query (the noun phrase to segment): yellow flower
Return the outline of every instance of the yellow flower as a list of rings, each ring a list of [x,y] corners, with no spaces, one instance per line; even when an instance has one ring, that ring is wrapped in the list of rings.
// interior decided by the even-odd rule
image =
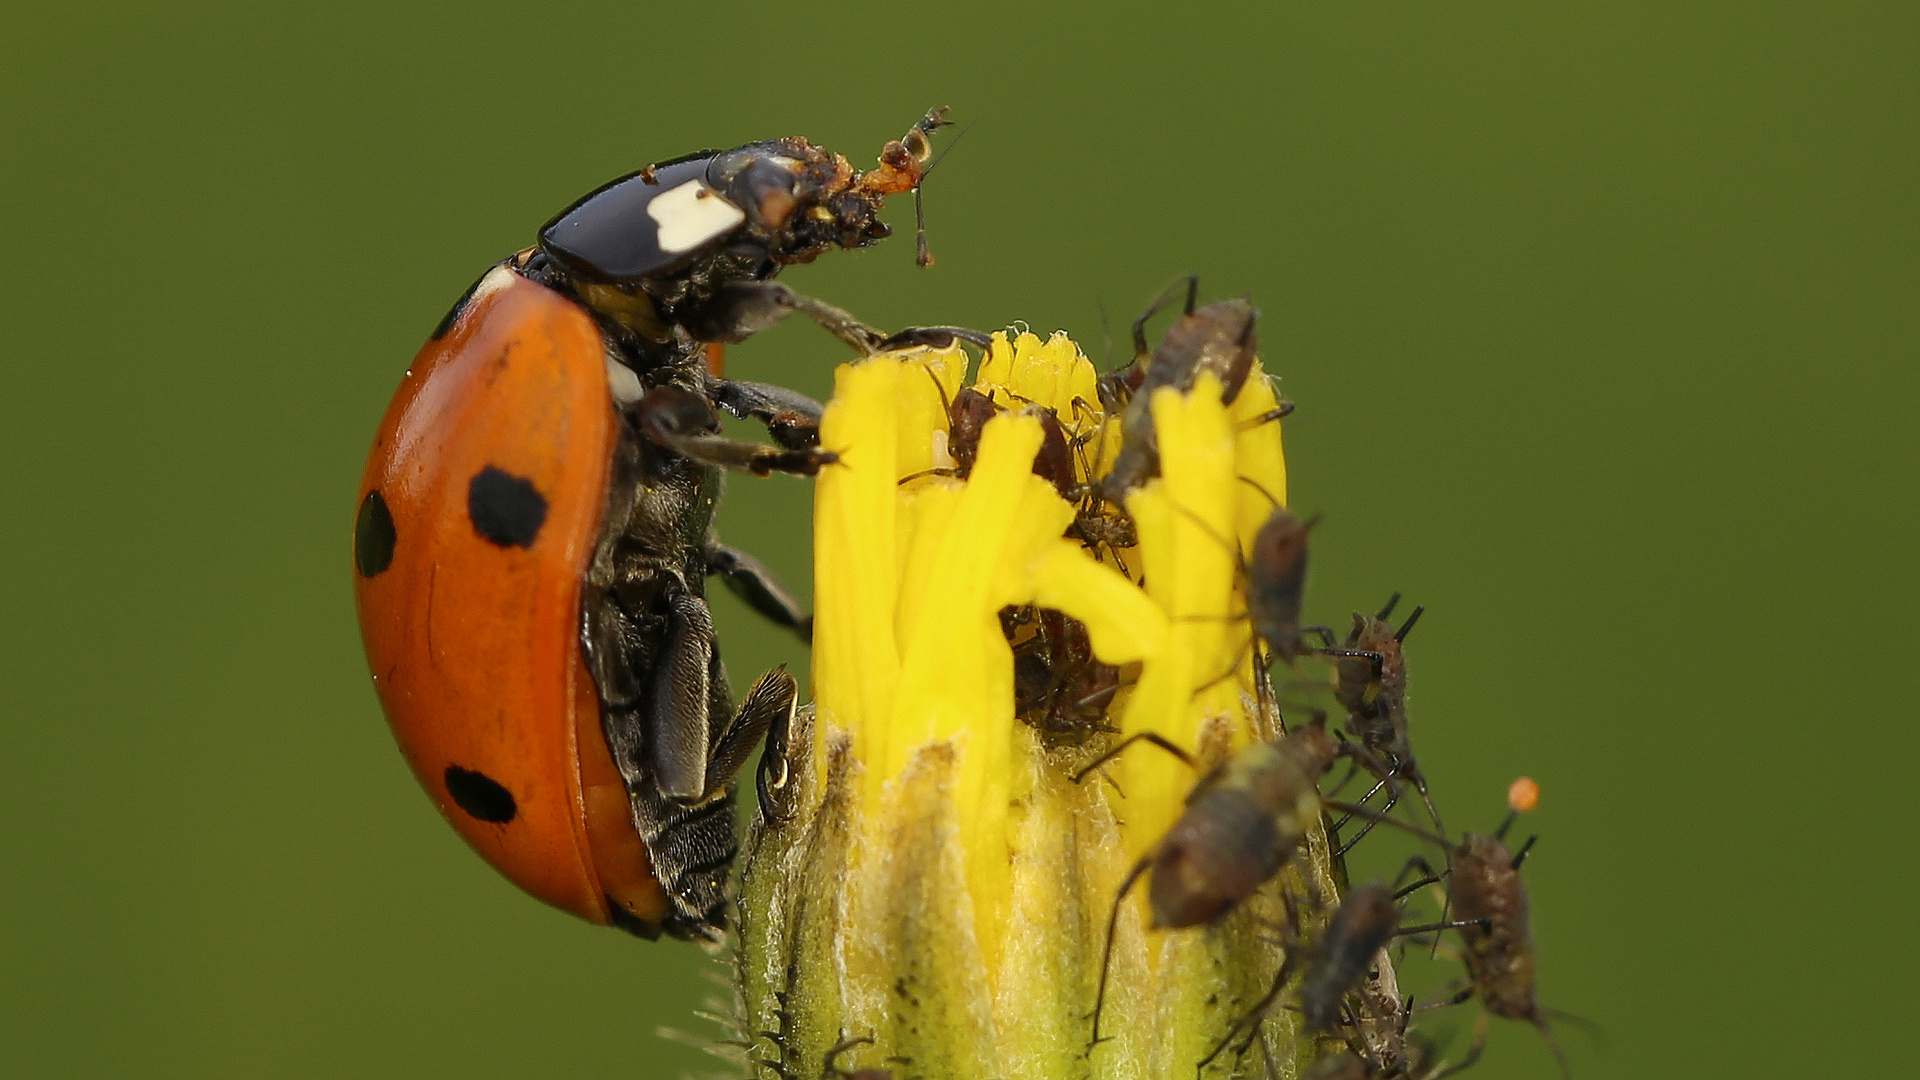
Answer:
[[[1150,731],[1191,750],[1205,768],[1282,728],[1253,657],[1238,556],[1287,491],[1273,389],[1257,368],[1230,406],[1209,374],[1187,395],[1163,388],[1151,399],[1162,475],[1129,495],[1124,517],[1089,494],[1072,502],[1032,467],[1056,418],[1080,486],[1096,482],[1119,448],[1119,418],[1102,413],[1093,368],[1071,340],[999,335],[971,385],[1001,408],[983,428],[968,476],[957,477],[947,413],[965,381],[967,358],[958,347],[885,354],[840,367],[820,438],[841,460],[819,476],[815,516],[816,590],[812,720],[786,819],[761,826],[745,859],[737,962],[747,1056],[770,1075],[818,1077],[837,1046],[836,1070],[887,1069],[903,1080],[1186,1076],[1264,991],[1282,959],[1272,929],[1282,921],[1279,888],[1333,896],[1325,841],[1316,830],[1302,859],[1214,926],[1149,931],[1142,888],[1121,909],[1099,1045],[1088,1049],[1109,913],[1123,877],[1172,825],[1198,776],[1177,758],[1140,745],[1078,782],[1073,777],[1125,734]],[[1042,732],[1016,713],[1016,648],[1031,651],[1045,612],[1077,619],[1118,691],[1071,703],[1094,716]],[[1293,1072],[1313,1055],[1290,1012],[1274,1009],[1262,1030],[1268,1055]],[[1082,539],[1131,518],[1138,545],[1122,548]],[[1259,1054],[1220,1056],[1212,1073],[1264,1070]]]

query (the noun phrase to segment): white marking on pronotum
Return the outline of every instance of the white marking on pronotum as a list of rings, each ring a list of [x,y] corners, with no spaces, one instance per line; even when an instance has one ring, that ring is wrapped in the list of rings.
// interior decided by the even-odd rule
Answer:
[[[658,245],[663,252],[673,254],[686,252],[742,224],[747,218],[743,210],[711,189],[702,180],[694,179],[661,193],[647,203],[647,213],[658,225]]]

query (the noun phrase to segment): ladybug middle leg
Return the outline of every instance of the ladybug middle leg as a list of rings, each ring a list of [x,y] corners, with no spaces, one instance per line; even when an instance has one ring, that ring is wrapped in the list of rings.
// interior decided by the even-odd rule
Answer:
[[[719,435],[719,418],[707,398],[684,387],[669,385],[650,390],[632,407],[639,429],[650,441],[695,462],[743,471],[762,477],[776,471],[808,476],[816,474],[821,466],[837,461],[836,455],[813,446],[779,448]],[[798,443],[805,436],[791,431],[788,436]],[[795,417],[795,426],[803,426],[804,417]]]
[[[731,591],[757,613],[776,625],[793,632],[804,642],[811,642],[813,619],[765,564],[745,552],[710,538],[706,551],[708,574],[719,576]]]
[[[799,392],[773,384],[739,380],[714,379],[707,390],[712,403],[736,418],[758,420],[777,444],[789,450],[803,450],[818,447],[818,429],[823,410],[819,402]]]

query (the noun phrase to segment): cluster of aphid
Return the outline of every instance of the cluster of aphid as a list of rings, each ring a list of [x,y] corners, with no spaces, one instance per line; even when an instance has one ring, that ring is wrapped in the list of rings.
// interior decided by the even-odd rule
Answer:
[[[1197,781],[1176,824],[1130,869],[1112,903],[1088,1052],[1097,1050],[1121,902],[1144,875],[1155,929],[1189,928],[1213,923],[1243,903],[1302,852],[1311,829],[1324,824],[1337,862],[1375,827],[1384,823],[1434,844],[1445,857],[1437,871],[1420,855],[1410,859],[1393,885],[1369,883],[1334,903],[1322,895],[1285,896],[1284,958],[1265,996],[1232,1025],[1199,1067],[1227,1052],[1247,1053],[1268,1013],[1286,1002],[1316,1036],[1344,1039],[1347,1048],[1323,1057],[1311,1075],[1321,1078],[1437,1078],[1469,1067],[1482,1053],[1490,1014],[1535,1024],[1566,1069],[1548,1019],[1534,992],[1535,955],[1520,869],[1534,838],[1511,853],[1503,841],[1516,816],[1537,803],[1538,786],[1523,777],[1509,791],[1510,814],[1495,832],[1448,839],[1410,743],[1404,641],[1425,610],[1417,606],[1396,628],[1397,593],[1374,615],[1357,614],[1343,639],[1328,627],[1301,624],[1311,524],[1276,503],[1247,553],[1236,553],[1255,650],[1290,666],[1317,658],[1330,664],[1332,696],[1346,716],[1340,733],[1329,729],[1323,708],[1273,742],[1255,742]],[[1029,402],[1013,405],[1039,414],[1046,436],[1032,469],[1078,507],[1070,534],[1121,568],[1134,531],[1124,509],[1127,492],[1159,474],[1158,450],[1147,396],[1162,386],[1191,393],[1203,372],[1213,374],[1230,405],[1254,368],[1256,311],[1242,299],[1196,306],[1196,282],[1188,278],[1184,312],[1150,352],[1144,331],[1159,302],[1133,324],[1135,359],[1098,381],[1104,410],[1123,419],[1121,449],[1100,481],[1076,483],[1075,456],[1086,454],[1087,437],[1071,437],[1062,418]],[[1105,739],[1107,706],[1138,672],[1103,663],[1092,653],[1086,626],[1055,610],[1027,607],[1003,611],[1002,625],[1015,654],[1016,713],[1053,745]],[[1439,941],[1450,931],[1466,973],[1461,986],[1444,1000],[1420,1007],[1398,996],[1382,951],[1398,939]],[[1457,1064],[1427,1064],[1422,1042],[1408,1039],[1412,1015],[1476,999],[1484,1006],[1470,1049]],[[949,404],[949,447],[964,477],[981,428],[1000,406],[969,388]],[[1141,731],[1104,750],[1074,778],[1082,783],[1137,741],[1151,744],[1198,768],[1188,751],[1156,733]],[[1401,906],[1429,886],[1444,891],[1441,920],[1404,926]],[[1409,786],[1423,801],[1431,830],[1388,816]],[[1372,788],[1350,803],[1331,797],[1362,771],[1373,778]],[[1350,764],[1346,777],[1324,795],[1319,785],[1342,758]],[[1254,423],[1276,420],[1293,409],[1284,402]],[[1079,476],[1103,472],[1081,459]],[[1272,692],[1263,672],[1256,682],[1266,696]]]
[[[498,869],[534,895],[585,918],[649,936],[717,939],[726,923],[725,883],[737,848],[732,796],[738,772],[764,736],[761,802],[773,806],[790,776],[786,739],[799,691],[784,669],[764,674],[734,709],[705,599],[705,578],[715,574],[762,615],[806,638],[812,621],[755,559],[720,542],[712,522],[723,470],[811,475],[838,459],[817,444],[821,406],[785,388],[724,378],[717,351],[799,310],[860,352],[989,338],[957,327],[921,327],[889,335],[771,280],[783,267],[886,236],[877,215],[886,197],[919,188],[939,110],[883,149],[879,167],[864,173],[798,137],[662,161],[587,194],[474,284],[433,333],[388,410],[362,483],[354,546],[361,624],[381,701],[414,771],[455,828]],[[1453,1002],[1479,997],[1488,1013],[1548,1026],[1533,990],[1534,955],[1517,855],[1495,834],[1447,839],[1408,741],[1402,644],[1421,611],[1391,627],[1392,602],[1340,638],[1300,620],[1310,526],[1277,505],[1240,562],[1256,648],[1283,661],[1330,660],[1345,736],[1318,719],[1243,751],[1197,783],[1179,820],[1133,869],[1115,900],[1106,947],[1128,888],[1145,875],[1156,927],[1195,927],[1230,912],[1283,869],[1330,810],[1329,832],[1388,823],[1436,843],[1446,859],[1410,885],[1355,888],[1337,906],[1324,896],[1289,897],[1284,959],[1265,998],[1232,1026],[1210,1057],[1249,1046],[1270,1008],[1297,1007],[1314,1033],[1343,1036],[1349,1047],[1316,1067],[1320,1078],[1427,1076],[1406,1036],[1413,1007],[1393,990],[1380,950],[1394,939],[1454,934],[1468,977]],[[1197,306],[1190,281],[1183,314],[1149,351],[1144,316],[1133,326],[1134,361],[1098,380],[1099,409],[1072,416],[964,388],[948,399],[948,473],[968,474],[986,421],[1006,409],[1032,409],[1046,434],[1032,468],[1077,508],[1068,534],[1114,566],[1137,541],[1125,500],[1161,468],[1149,397],[1163,387],[1191,394],[1206,373],[1232,402],[1254,369],[1256,311],[1242,299]],[[1051,743],[1100,748],[1112,699],[1139,673],[1095,657],[1086,626],[1055,610],[1023,606],[1001,615],[1014,658],[1016,713]],[[1321,780],[1342,757],[1376,783],[1351,804],[1320,794]],[[1094,413],[1121,417],[1120,450],[1105,470],[1087,463]],[[1445,886],[1441,921],[1402,927],[1400,903],[1427,885]],[[720,413],[764,423],[777,447],[722,436]],[[1425,803],[1432,831],[1387,816],[1409,784]],[[1192,760],[1170,740],[1144,733],[1106,751],[1081,776],[1138,739]],[[1513,810],[1532,806],[1531,783],[1514,787]],[[1470,1051],[1454,1072],[1479,1057],[1485,1014]],[[1106,979],[1090,1022],[1096,1046]]]

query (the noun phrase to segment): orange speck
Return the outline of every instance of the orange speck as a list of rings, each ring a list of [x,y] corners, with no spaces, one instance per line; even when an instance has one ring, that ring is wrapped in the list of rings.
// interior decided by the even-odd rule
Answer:
[[[1536,808],[1539,800],[1540,790],[1538,783],[1531,778],[1523,776],[1513,781],[1508,790],[1508,803],[1513,811],[1521,813],[1529,812]]]

